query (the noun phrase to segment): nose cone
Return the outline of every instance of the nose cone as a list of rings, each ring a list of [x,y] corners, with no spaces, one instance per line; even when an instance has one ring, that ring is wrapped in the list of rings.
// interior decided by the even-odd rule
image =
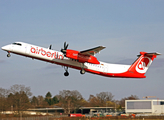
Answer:
[[[11,46],[7,45],[0,48],[5,51],[10,51],[10,47]]]

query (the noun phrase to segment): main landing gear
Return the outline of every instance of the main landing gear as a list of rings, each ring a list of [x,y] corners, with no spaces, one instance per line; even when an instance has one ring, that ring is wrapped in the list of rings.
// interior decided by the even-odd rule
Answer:
[[[64,66],[65,71],[64,76],[69,76],[68,67],[66,66]],[[84,65],[83,63],[81,67],[82,69],[80,71],[81,74],[85,74]]]
[[[64,76],[69,76],[68,67],[64,66],[64,68],[66,72],[65,71]]]
[[[80,72],[81,74],[85,74],[85,70],[83,68]]]
[[[10,52],[8,52],[7,57],[8,57],[12,56],[10,54]]]
[[[81,63],[81,69],[80,73],[83,74],[85,74],[84,65],[84,63]]]

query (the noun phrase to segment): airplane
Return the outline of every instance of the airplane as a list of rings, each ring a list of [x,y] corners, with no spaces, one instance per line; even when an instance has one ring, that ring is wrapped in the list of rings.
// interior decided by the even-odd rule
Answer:
[[[69,44],[68,45],[65,41],[64,46],[64,48],[59,51],[53,50],[51,45],[47,48],[45,48],[30,44],[22,42],[14,42],[14,43],[4,46],[1,49],[8,52],[7,57],[9,57],[12,55],[9,53],[12,53],[23,56],[43,61],[48,62],[59,65],[64,66],[65,71],[64,76],[69,76],[68,68],[73,68],[79,70],[81,74],[85,74],[85,72],[87,72],[107,77],[128,78],[146,78],[145,74],[152,62],[160,53],[154,52],[155,53],[140,52],[140,54],[137,59],[134,63],[130,65],[116,64],[112,64],[99,61],[97,59],[95,56],[96,53],[98,53],[105,48],[104,46],[100,46],[90,49],[82,51],[78,51],[70,49],[67,49]]]

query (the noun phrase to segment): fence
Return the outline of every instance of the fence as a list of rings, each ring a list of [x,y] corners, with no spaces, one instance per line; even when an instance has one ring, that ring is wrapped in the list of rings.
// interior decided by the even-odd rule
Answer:
[[[42,116],[28,117],[19,117],[5,118],[0,118],[0,120],[51,120],[57,118],[66,117],[68,117],[63,115],[61,116]]]
[[[27,117],[18,117],[4,118],[0,118],[0,120],[110,120],[108,119],[113,120],[122,120],[120,119],[125,120],[164,120],[164,116],[142,116],[133,118],[129,117],[114,116],[108,117],[78,117],[80,118],[76,117],[72,118],[67,116],[68,115],[61,115],[57,116],[43,116]]]

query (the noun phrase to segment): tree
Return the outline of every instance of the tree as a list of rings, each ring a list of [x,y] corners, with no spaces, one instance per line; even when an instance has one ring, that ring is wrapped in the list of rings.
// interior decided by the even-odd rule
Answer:
[[[51,93],[49,91],[46,95],[45,101],[50,105],[53,105],[54,103],[51,97],[52,97]]]
[[[8,97],[8,101],[10,101],[10,106],[13,106],[14,110],[15,110],[19,112],[22,110],[25,110],[30,107],[30,104],[29,99],[25,92],[19,92],[21,93],[17,92],[14,94],[10,94]]]
[[[37,98],[38,100],[38,107],[40,108],[49,106],[47,105],[49,104],[45,101],[44,97],[39,95]]]
[[[5,111],[6,110],[8,106],[7,105],[6,96],[7,98],[8,90],[6,89],[0,88],[0,111]]]
[[[26,87],[23,85],[16,85],[18,84],[11,86],[10,91],[9,89],[10,94],[9,94],[7,99],[8,99],[10,107],[11,106],[13,106],[13,109],[19,112],[21,110],[25,110],[30,107],[29,96],[33,95],[32,94],[30,91],[30,87]]]
[[[113,96],[111,92],[101,92],[98,94],[96,94],[97,100],[99,101],[99,105],[102,106],[106,106],[106,102],[108,101],[112,101],[114,96],[114,94]]]
[[[43,101],[44,101],[44,97],[40,95],[36,98],[38,99],[38,104],[41,105],[42,105]]]
[[[93,96],[95,95],[90,95],[89,99],[88,100],[88,106],[93,107],[99,107],[100,106],[98,101],[97,97]]]
[[[62,90],[64,91],[59,91],[59,96],[58,94],[59,98],[59,101],[63,108],[64,108],[64,112],[69,114],[70,112],[74,111],[80,107],[81,106],[80,102],[81,103],[80,101],[84,100],[83,99],[81,94],[76,90],[71,91],[69,90]]]
[[[31,105],[35,106],[34,107],[38,106],[39,102],[38,104],[38,100],[37,97],[33,96],[31,101]]]
[[[88,100],[88,106],[96,107],[103,106],[105,107],[108,103],[108,106],[113,106],[114,104],[113,100],[114,94],[113,96],[111,92],[101,92],[98,94],[95,95],[97,96],[91,95],[90,96]]]
[[[138,96],[134,95],[132,95],[128,97],[128,100],[138,100],[139,99]]]
[[[58,96],[54,96],[52,99],[54,104],[60,103],[59,102],[59,101],[57,97]]]
[[[71,103],[72,107],[73,111],[74,109],[74,113],[76,113],[76,109],[77,111],[82,105],[83,98],[81,94],[79,94],[81,93],[76,90],[74,90],[70,92],[72,92],[72,102],[71,100],[72,104]]]
[[[46,98],[51,98],[52,96],[50,92],[49,91],[46,95]]]
[[[14,94],[18,92],[20,93],[23,92],[28,96],[31,96],[32,94],[30,90],[31,90],[30,87],[26,87],[23,85],[19,85],[18,84],[11,86],[11,87],[9,91],[10,93],[14,93]]]
[[[139,99],[138,96],[134,95],[131,95],[131,96],[123,98],[119,101],[120,107],[125,107],[125,100],[138,100]]]

